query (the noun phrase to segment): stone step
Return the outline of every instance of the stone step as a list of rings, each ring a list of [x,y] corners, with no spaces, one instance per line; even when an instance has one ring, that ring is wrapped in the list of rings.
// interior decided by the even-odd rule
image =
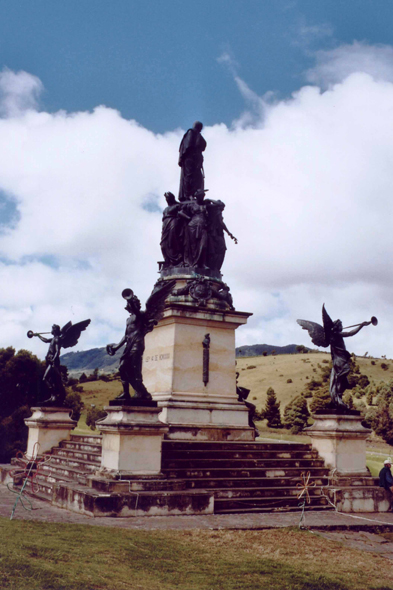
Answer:
[[[281,469],[277,469],[273,467],[271,469],[251,468],[246,469],[218,468],[212,469],[163,469],[162,471],[165,476],[169,478],[178,478],[182,479],[189,478],[211,478],[215,479],[220,478],[284,478],[296,478],[300,481],[301,474],[304,473],[304,469],[288,467]],[[308,468],[307,471],[314,477],[318,476],[323,477],[328,475],[328,469],[324,468]]]
[[[313,460],[319,458],[317,452],[308,450],[296,451],[270,450],[266,451],[256,450],[231,450],[209,449],[203,450],[199,449],[179,450],[172,450],[165,448],[163,450],[163,459],[169,458],[174,460],[179,459],[207,459],[211,457],[224,460],[237,459],[269,459],[273,460],[278,459],[287,459],[291,458]]]
[[[234,498],[225,498],[215,499],[215,513],[242,512],[256,512],[285,511],[289,509],[296,510],[301,509],[301,503],[296,496],[278,496],[273,498]],[[312,498],[312,504],[306,506],[306,510],[326,508],[331,508],[326,498],[322,496]]]
[[[216,488],[213,490],[215,499],[228,498],[270,498],[293,496],[298,497],[300,490],[296,487],[280,487],[255,488],[245,488],[241,487],[233,489],[224,489]],[[313,488],[309,490],[309,497],[312,498],[322,496],[322,492],[320,488]],[[303,500],[299,500],[300,503]]]
[[[77,442],[80,443],[88,443],[96,445],[101,445],[102,440],[102,436],[101,435],[97,435],[91,434],[83,435],[71,434],[71,441]]]
[[[90,453],[101,453],[102,449],[101,445],[83,442],[79,442],[70,440],[65,440],[60,442],[60,448],[78,451],[82,451]]]
[[[286,478],[199,478],[191,479],[192,478],[185,480],[188,487],[204,489],[220,489],[225,488],[229,489],[248,488],[259,488],[263,489],[268,488],[292,487],[301,482],[300,478],[293,478],[293,480]],[[326,487],[329,483],[328,477],[310,477],[310,483],[320,487]]]
[[[49,465],[59,465],[72,467],[84,472],[88,474],[95,473],[100,466],[100,463],[98,462],[93,463],[71,457],[66,457],[59,455],[52,455]]]
[[[211,441],[207,442],[203,441],[173,441],[163,440],[163,448],[164,452],[168,451],[183,450],[230,450],[248,451],[253,450],[267,451],[270,450],[277,451],[281,450],[288,451],[311,451],[311,445],[304,443],[292,443],[280,442],[268,443],[262,442],[216,441]]]
[[[229,468],[240,469],[255,468],[282,469],[292,467],[296,467],[306,469],[313,468],[324,468],[324,461],[320,459],[231,459],[222,459],[218,458],[202,459],[174,459],[164,458],[162,462],[162,468],[166,470],[168,469],[197,468],[208,468],[213,469],[218,468]]]
[[[297,504],[292,504],[287,502],[285,503],[283,499],[274,503],[273,501],[270,503],[266,502],[266,505],[253,506],[237,502],[236,508],[230,508],[229,505],[219,506],[221,505],[215,506],[215,513],[220,514],[233,514],[250,513],[273,512],[298,512],[302,510],[302,507]],[[312,505],[306,505],[306,512],[313,511],[318,511],[335,510],[327,501],[323,503],[323,499],[319,500]]]
[[[100,466],[101,462],[101,453],[92,453],[84,451],[68,449],[63,448],[59,447],[54,447],[51,452],[51,456],[60,456],[65,458],[67,457],[71,459],[75,459]]]
[[[42,466],[41,473],[47,475],[55,481],[59,480],[70,481],[76,481],[84,485],[88,484],[87,483],[87,476],[86,472],[67,465],[57,465],[47,464]]]

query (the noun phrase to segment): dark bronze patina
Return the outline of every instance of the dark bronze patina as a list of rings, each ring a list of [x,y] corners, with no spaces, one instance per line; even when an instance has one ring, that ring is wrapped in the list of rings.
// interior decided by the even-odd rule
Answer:
[[[175,285],[175,281],[166,281],[158,280],[146,304],[145,311],[141,311],[140,301],[130,288],[123,290],[122,295],[127,302],[125,309],[130,315],[126,323],[125,335],[118,344],[108,344],[106,348],[108,354],[113,356],[118,349],[126,345],[120,360],[119,370],[124,392],[110,402],[110,405],[144,405],[156,405],[143,383],[142,374],[142,362],[145,345],[145,335],[152,330],[162,316],[164,308],[165,300],[169,295]],[[130,384],[135,392],[132,398],[130,394]]]
[[[179,192],[179,202],[190,200],[197,190],[204,188],[203,156],[202,153],[206,148],[206,142],[201,133],[203,126],[202,122],[196,121],[191,129],[186,132],[182,139],[179,150],[179,159],[178,163],[181,168],[181,174]]]
[[[312,341],[317,346],[327,347],[330,345],[332,361],[333,365],[330,380],[330,391],[332,406],[338,410],[349,411],[348,406],[343,402],[342,397],[344,392],[349,386],[347,378],[350,371],[350,354],[346,349],[344,342],[344,338],[354,336],[364,327],[371,324],[377,325],[378,321],[374,317],[370,320],[356,325],[357,327],[349,332],[345,332],[341,321],[337,320],[333,322],[323,305],[322,309],[323,327],[314,322],[303,320],[297,320],[297,323],[304,329],[308,331]]]
[[[209,382],[209,373],[210,343],[210,333],[206,334],[203,341],[202,340],[203,352],[203,382],[205,387],[206,387],[208,382]]]
[[[41,334],[30,331],[26,334],[30,338],[36,336],[42,341],[49,344],[49,348],[45,359],[46,363],[46,368],[43,380],[51,394],[48,399],[40,403],[40,405],[62,407],[64,406],[66,393],[61,374],[60,367],[60,354],[61,348],[69,348],[75,346],[78,342],[81,332],[85,330],[90,323],[90,319],[74,324],[70,321],[61,329],[59,325],[53,324],[51,332],[53,338],[44,338]]]

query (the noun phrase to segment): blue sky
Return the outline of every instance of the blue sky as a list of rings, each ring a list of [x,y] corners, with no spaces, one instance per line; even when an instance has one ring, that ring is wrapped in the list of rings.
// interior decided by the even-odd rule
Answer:
[[[304,82],[304,71],[313,65],[315,51],[358,40],[370,43],[393,44],[392,7],[389,1],[361,0],[332,1],[320,0],[200,0],[196,3],[185,0],[112,0],[68,0],[64,2],[49,0],[0,1],[0,53],[2,65],[15,71],[24,70],[39,77],[46,89],[41,98],[41,107],[51,112],[63,109],[70,111],[89,110],[100,104],[117,109],[128,119],[132,118],[153,131],[161,133],[179,127],[184,128],[199,117],[207,126],[222,122],[230,126],[244,106],[231,74],[219,58],[225,52],[236,62],[237,72],[259,96],[272,91],[280,98],[288,96]]]
[[[377,316],[380,325],[361,332],[349,347],[356,352],[393,356],[393,276],[390,272],[393,243],[393,10],[390,1],[250,0],[153,1],[0,1],[0,346],[30,347],[42,357],[46,348],[35,339],[26,342],[26,330],[47,331],[53,323],[93,319],[80,344],[82,350],[120,339],[126,317],[120,293],[129,286],[145,301],[156,279],[164,191],[177,192],[179,180],[178,149],[183,132],[198,118],[204,122],[206,183],[210,196],[226,202],[225,221],[240,243],[229,242],[223,272],[233,294],[235,307],[255,314],[237,333],[237,344],[309,344],[308,336],[296,325],[297,318],[319,321],[323,301],[334,319],[340,317],[346,326]]]

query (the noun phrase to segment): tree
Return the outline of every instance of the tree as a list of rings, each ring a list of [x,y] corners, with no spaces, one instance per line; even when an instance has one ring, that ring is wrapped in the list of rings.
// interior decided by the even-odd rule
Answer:
[[[282,427],[280,411],[280,402],[277,401],[277,398],[273,388],[269,387],[267,391],[267,396],[266,401],[265,408],[262,412],[262,418],[267,420],[267,426],[270,428],[280,428]]]
[[[304,396],[300,395],[292,400],[285,408],[284,413],[284,424],[286,428],[290,429],[292,434],[296,434],[300,432],[307,425],[310,414],[307,405],[307,401]]]
[[[14,347],[0,349],[0,462],[9,462],[18,449],[24,451],[26,447],[28,430],[24,423],[24,419],[31,415],[29,407],[37,405],[39,399],[40,385],[44,370],[44,364],[34,355],[30,352],[22,349],[16,353]]]

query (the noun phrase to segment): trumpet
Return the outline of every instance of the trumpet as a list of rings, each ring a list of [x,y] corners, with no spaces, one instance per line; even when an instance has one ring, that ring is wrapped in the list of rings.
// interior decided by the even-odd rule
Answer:
[[[41,334],[51,334],[51,332],[34,333],[33,331],[29,330],[27,333],[27,337],[29,338],[33,338],[31,337],[37,336]]]
[[[372,316],[370,321],[368,321],[366,325],[370,325],[371,324],[374,326],[378,325],[378,321],[376,317],[374,316]],[[361,323],[353,325],[349,326],[348,326],[342,329],[347,329],[352,327],[356,327],[360,325],[361,325]]]

